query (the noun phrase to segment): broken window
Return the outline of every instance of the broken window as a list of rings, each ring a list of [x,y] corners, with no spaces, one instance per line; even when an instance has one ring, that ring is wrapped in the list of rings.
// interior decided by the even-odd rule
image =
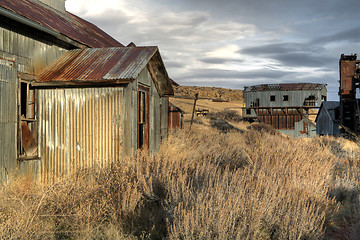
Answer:
[[[274,102],[276,98],[275,99],[275,95],[271,95],[270,97],[270,101]]]
[[[18,154],[19,158],[37,158],[38,154],[37,133],[38,127],[38,123],[36,117],[36,103],[35,90],[30,87],[30,82],[20,81],[19,84],[19,93],[18,100],[19,98],[18,112],[19,116],[18,117],[19,121],[18,126]]]
[[[289,101],[289,96],[287,95],[283,95],[283,101]]]
[[[315,96],[314,95],[310,95],[310,96],[306,98],[303,105],[306,106],[316,106],[317,104],[317,100]]]

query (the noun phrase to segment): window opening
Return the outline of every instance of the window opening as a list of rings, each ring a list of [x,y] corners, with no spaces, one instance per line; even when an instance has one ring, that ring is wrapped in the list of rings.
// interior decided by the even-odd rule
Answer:
[[[289,96],[287,95],[283,95],[283,101],[289,101]]]
[[[29,82],[20,81],[19,87],[19,91],[20,96],[18,97],[19,101],[18,118],[19,119],[18,126],[18,153],[19,159],[30,159],[38,157],[38,146],[37,141],[38,133],[37,135],[38,126],[38,122],[36,118],[36,106],[35,89],[32,89]]]
[[[310,95],[310,96],[306,98],[304,102],[304,106],[316,106],[317,104],[316,97],[314,95]]]
[[[275,101],[275,95],[271,95],[270,97],[270,101],[273,101],[271,102]]]

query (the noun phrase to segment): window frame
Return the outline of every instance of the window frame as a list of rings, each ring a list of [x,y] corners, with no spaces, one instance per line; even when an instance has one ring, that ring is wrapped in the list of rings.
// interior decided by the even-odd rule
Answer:
[[[39,155],[38,136],[38,126],[39,128],[37,113],[38,108],[37,103],[37,92],[31,85],[32,80],[25,79],[19,76],[18,81],[18,97],[17,95],[18,103],[17,105],[18,109],[17,114],[18,118],[17,149],[17,153],[18,161],[35,160],[40,159]]]

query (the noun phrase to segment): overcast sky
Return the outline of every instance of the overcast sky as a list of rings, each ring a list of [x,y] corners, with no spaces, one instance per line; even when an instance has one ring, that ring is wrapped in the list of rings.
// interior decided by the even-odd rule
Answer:
[[[241,89],[246,86],[264,83],[287,83],[308,82],[328,84],[328,100],[337,100],[339,74],[338,63],[341,54],[358,53],[360,48],[360,0],[354,0],[163,0],[67,0],[66,5],[67,10],[97,25],[124,45],[133,42],[139,46],[158,46],[170,77],[182,85],[211,86]]]

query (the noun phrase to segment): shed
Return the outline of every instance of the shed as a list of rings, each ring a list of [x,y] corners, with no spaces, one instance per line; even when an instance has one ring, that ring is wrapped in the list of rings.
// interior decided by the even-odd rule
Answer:
[[[169,130],[174,129],[183,128],[184,126],[184,116],[185,112],[183,110],[171,103],[169,103],[168,125],[169,129]]]
[[[20,0],[16,1],[0,0],[0,151],[0,179],[6,179],[9,174],[31,174],[34,178],[47,182],[52,182],[58,177],[65,177],[80,168],[96,167],[103,168],[140,148],[147,148],[152,152],[158,150],[162,139],[166,138],[168,129],[168,96],[173,95],[173,90],[159,51],[157,47],[137,47],[133,44],[126,47],[92,24],[65,11],[65,0]]]
[[[334,101],[326,101],[328,102],[323,102],[320,108],[315,121],[316,121],[316,134],[319,135],[327,135],[338,136],[340,133],[340,102]]]

